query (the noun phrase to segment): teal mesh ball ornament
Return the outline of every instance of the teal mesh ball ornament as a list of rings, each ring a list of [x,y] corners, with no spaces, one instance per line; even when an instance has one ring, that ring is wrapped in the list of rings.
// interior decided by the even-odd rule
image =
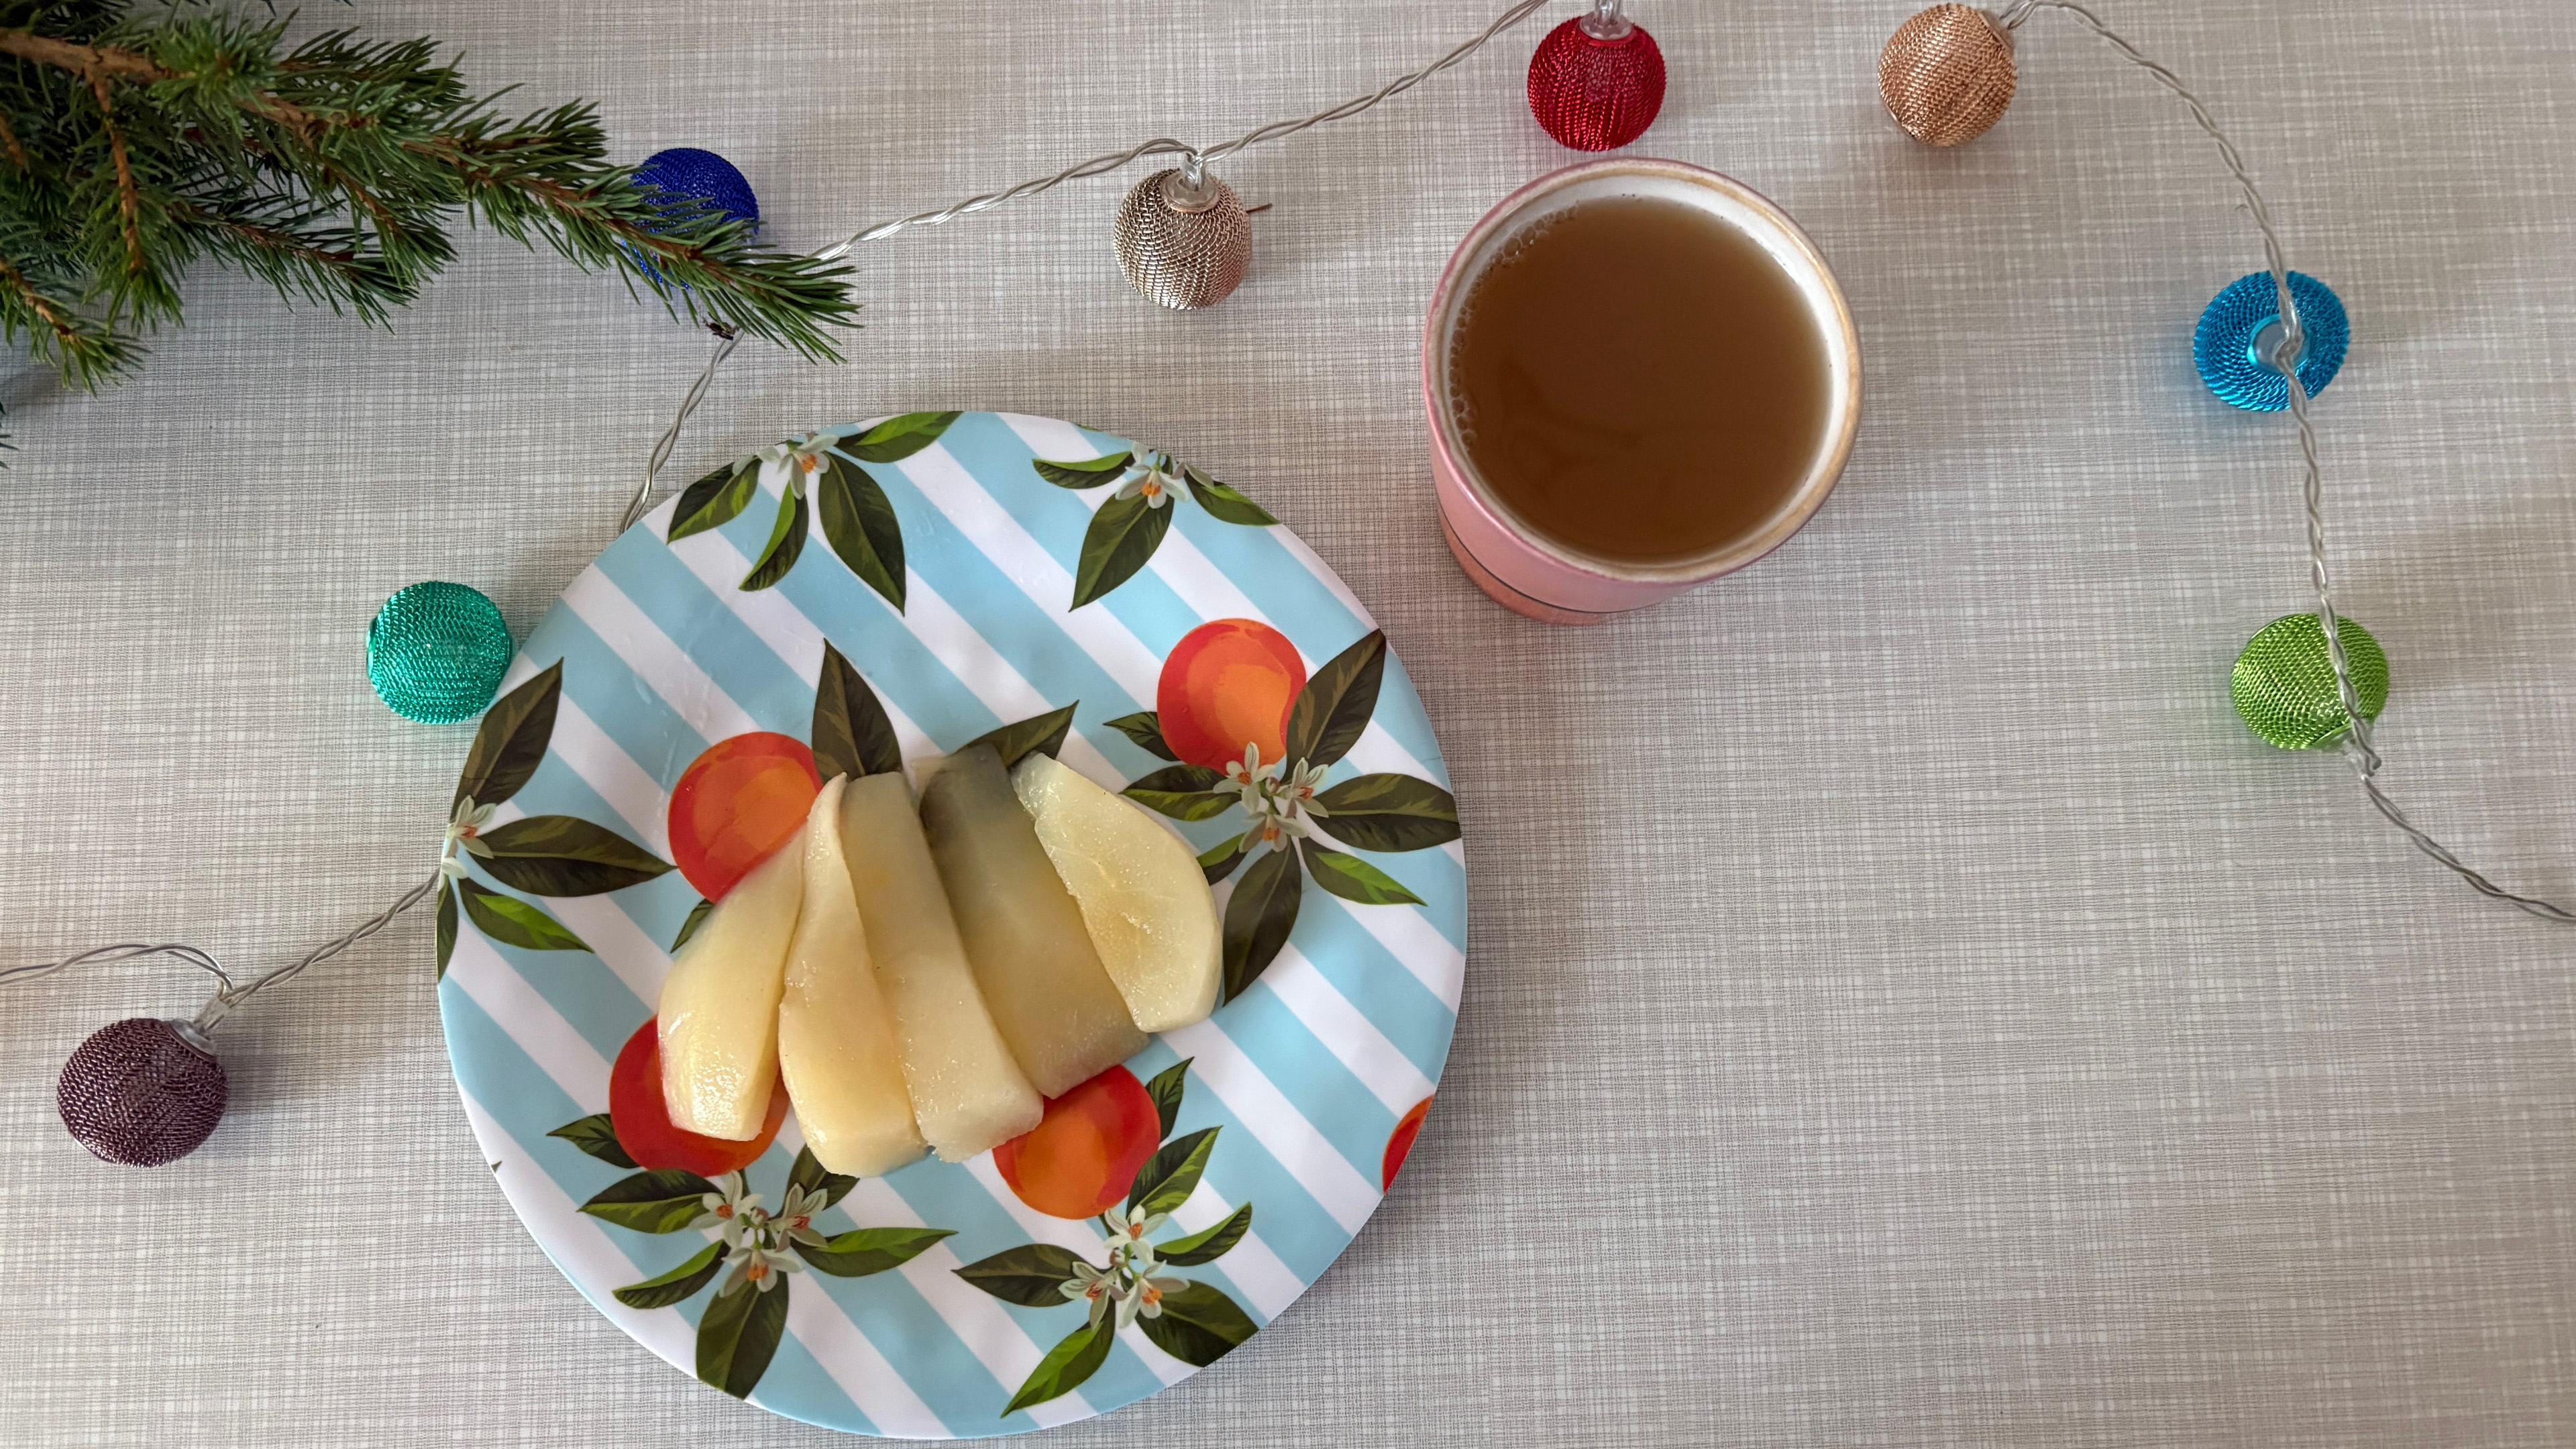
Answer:
[[[2216,397],[2233,407],[2256,412],[2282,411],[2288,407],[2288,380],[2270,361],[2280,322],[2277,284],[2269,271],[2246,274],[2220,291],[2208,306],[2195,330],[2194,361],[2201,378]],[[2292,298],[2305,330],[2305,344],[2294,368],[2308,396],[2313,397],[2333,381],[2345,358],[2351,336],[2348,316],[2339,298],[2325,284],[2306,274],[2291,270],[2286,274]]]
[[[368,641],[368,675],[376,693],[398,714],[416,721],[443,725],[475,718],[492,702],[512,656],[513,644],[500,611],[485,595],[465,585],[427,580],[403,588],[384,604],[371,624]]]
[[[2340,699],[2323,629],[2316,613],[2299,613],[2278,618],[2257,633],[2239,655],[2232,672],[2231,693],[2236,709],[2255,734],[2283,749],[2320,749],[2341,740],[2351,723]],[[2380,645],[2362,626],[2338,614],[2338,624],[2363,717],[2375,721],[2385,706],[2390,680],[2388,661]]]

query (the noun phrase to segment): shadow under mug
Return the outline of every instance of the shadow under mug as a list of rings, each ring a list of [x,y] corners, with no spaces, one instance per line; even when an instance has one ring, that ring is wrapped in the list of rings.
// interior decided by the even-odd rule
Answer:
[[[1592,624],[1665,599],[1751,563],[1789,539],[1813,515],[1839,478],[1850,450],[1860,414],[1860,363],[1856,329],[1839,285],[1812,241],[1785,212],[1757,192],[1717,172],[1665,159],[1611,158],[1569,166],[1531,182],[1500,202],[1472,228],[1450,259],[1430,305],[1423,347],[1422,378],[1443,536],[1467,575],[1498,603],[1529,617],[1560,624]],[[1516,234],[1536,220],[1589,200],[1614,196],[1648,196],[1700,208],[1757,242],[1788,275],[1822,336],[1829,383],[1825,425],[1809,467],[1769,516],[1741,535],[1695,555],[1652,562],[1604,557],[1581,550],[1534,529],[1479,476],[1458,435],[1448,373],[1457,318],[1477,279]]]

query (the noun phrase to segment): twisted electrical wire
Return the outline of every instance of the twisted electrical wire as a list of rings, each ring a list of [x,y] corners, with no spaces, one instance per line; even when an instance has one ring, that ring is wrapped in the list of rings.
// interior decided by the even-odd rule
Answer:
[[[2328,560],[2320,462],[2307,390],[2295,373],[2307,339],[2292,295],[2283,245],[2261,194],[2239,152],[2201,100],[2170,69],[2151,59],[2076,0],[2016,0],[1999,19],[2007,29],[2017,29],[2035,10],[2048,9],[2071,14],[2130,63],[2143,70],[2184,103],[2196,123],[2215,144],[2241,194],[2259,234],[2275,288],[2281,331],[2269,362],[2290,380],[2286,397],[2296,427],[2304,474],[2302,491],[2311,583],[2340,702],[2350,726],[2339,746],[2373,807],[2423,852],[2481,894],[2551,922],[2576,923],[2576,913],[2544,899],[2520,895],[2500,887],[2412,821],[2385,791],[2377,778],[2385,762],[2371,741],[2371,721],[2363,712],[2333,600]]]
[[[1515,0],[1482,30],[1425,65],[1392,78],[1376,90],[1302,117],[1266,123],[1231,139],[1203,148],[1162,136],[1079,161],[1053,173],[964,198],[946,206],[871,225],[814,254],[818,260],[837,260],[858,246],[914,228],[931,227],[1043,193],[1069,181],[1111,173],[1147,156],[1179,156],[1188,179],[1195,185],[1204,166],[1255,146],[1290,137],[1313,127],[1357,116],[1470,58],[1498,36],[1546,6],[1552,0]],[[622,531],[648,510],[660,468],[666,463],[688,416],[698,405],[718,368],[734,349],[730,335],[707,362],[649,457],[644,475],[619,527]]]

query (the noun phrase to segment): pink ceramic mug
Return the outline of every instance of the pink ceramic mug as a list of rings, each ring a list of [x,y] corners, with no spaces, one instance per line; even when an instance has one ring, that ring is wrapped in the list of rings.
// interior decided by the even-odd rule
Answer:
[[[1465,571],[1488,595],[1519,614],[1560,624],[1600,623],[1621,612],[1655,603],[1750,563],[1785,542],[1819,507],[1842,471],[1860,418],[1860,365],[1856,333],[1847,304],[1829,267],[1807,235],[1771,201],[1727,176],[1683,163],[1644,158],[1614,158],[1578,164],[1544,176],[1515,192],[1482,217],[1453,254],[1431,302],[1423,348],[1422,377],[1443,535]],[[1476,279],[1509,239],[1533,221],[1584,201],[1606,196],[1651,196],[1701,208],[1755,240],[1784,269],[1812,312],[1822,337],[1830,381],[1825,429],[1807,471],[1772,514],[1751,530],[1696,556],[1648,563],[1595,556],[1545,535],[1528,525],[1477,473],[1460,440],[1448,400],[1451,341],[1460,308]]]

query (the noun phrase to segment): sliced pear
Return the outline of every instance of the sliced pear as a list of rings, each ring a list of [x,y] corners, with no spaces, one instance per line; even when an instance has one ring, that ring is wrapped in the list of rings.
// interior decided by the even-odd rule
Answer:
[[[1221,973],[1221,927],[1214,897],[1193,851],[1134,802],[1116,795],[1051,757],[1033,752],[1011,771],[1014,790],[1033,822],[1038,840],[1081,911],[1092,945],[1140,1031],[1166,1032],[1204,1020],[1214,1009]]]
[[[817,796],[805,826],[802,909],[787,954],[777,1027],[779,1069],[807,1143],[820,1163],[832,1172],[862,1177],[880,1176],[919,1158],[925,1149],[899,1059],[891,1014],[881,993],[845,857],[839,814],[847,777],[836,777]]]
[[[776,1034],[785,963],[804,891],[802,831],[728,891],[674,959],[657,1009],[665,1101],[672,1124],[685,1131],[725,1140],[748,1141],[760,1134],[777,1074]]]
[[[847,869],[880,991],[892,1017],[895,1048],[920,1134],[945,1161],[963,1162],[1039,1125],[1044,1107],[994,1025],[967,959],[908,785],[900,773],[884,773],[849,781],[840,798],[839,823]]]
[[[1053,1098],[1147,1045],[1089,940],[1082,913],[1041,847],[1030,814],[1020,806],[996,750],[986,743],[943,759],[923,788],[922,824],[970,961],[996,1025],[1034,1088]]]

